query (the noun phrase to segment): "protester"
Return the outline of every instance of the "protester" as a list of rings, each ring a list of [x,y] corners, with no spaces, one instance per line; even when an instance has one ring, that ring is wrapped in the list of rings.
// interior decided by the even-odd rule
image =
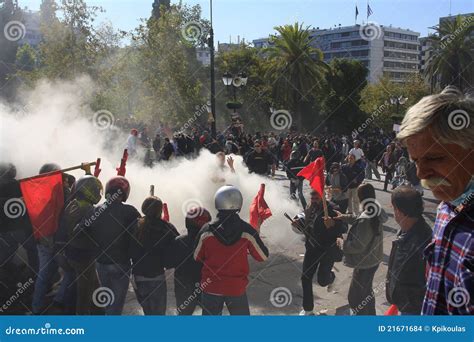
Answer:
[[[133,157],[134,156],[137,154],[138,146],[138,130],[136,129],[132,129],[126,143],[125,149],[127,149],[128,154]]]
[[[342,248],[344,255],[344,263],[346,266],[354,269],[348,295],[349,305],[354,315],[375,315],[375,296],[373,290],[373,282],[374,276],[383,258],[383,223],[387,220],[387,216],[385,212],[376,201],[375,196],[375,188],[370,184],[361,184],[356,191],[363,211],[360,215],[346,214],[339,214],[335,219],[344,221],[351,224],[348,232],[347,239],[338,238],[338,244]]]
[[[93,293],[95,289],[99,287],[95,264],[95,259],[97,252],[95,243],[91,237],[91,233],[88,229],[95,205],[99,202],[102,196],[102,185],[98,179],[91,175],[87,175],[78,179],[74,185],[70,201],[64,210],[55,239],[56,248],[60,251],[58,257],[60,265],[64,271],[64,276],[61,285],[60,292],[64,292],[66,299],[63,304],[63,309],[71,311],[69,306],[75,306],[74,312],[78,315],[90,315],[93,311]]]
[[[106,315],[120,315],[122,312],[130,280],[130,276],[131,266],[129,254],[130,243],[133,235],[133,228],[140,215],[136,208],[130,205],[125,204],[130,192],[130,185],[127,179],[121,176],[117,176],[112,178],[107,182],[105,190],[106,202],[100,205],[95,209],[91,225],[90,230],[99,250],[97,261],[97,270],[101,287],[109,288],[112,291],[114,298],[113,302],[105,308]]]
[[[297,199],[296,195],[296,191],[298,191],[298,197],[304,209],[306,208],[306,201],[304,197],[303,190],[303,183],[304,177],[298,177],[297,174],[304,166],[304,163],[300,160],[299,155],[297,151],[293,151],[290,156],[290,160],[285,164],[286,173],[288,178],[290,182],[290,197],[295,200]]]
[[[379,165],[381,165],[382,169],[385,174],[384,186],[383,191],[387,191],[388,184],[392,181],[396,163],[397,162],[395,153],[394,152],[394,146],[395,145],[391,144],[386,147],[386,150],[379,161]]]
[[[248,253],[257,261],[265,261],[268,257],[268,251],[259,236],[258,232],[240,218],[238,214],[241,209],[243,202],[242,194],[235,186],[223,186],[215,193],[215,206],[218,212],[217,219],[203,228],[199,235],[197,246],[194,253],[195,260],[203,264],[201,279],[203,315],[221,315],[225,303],[231,315],[250,315],[246,290],[248,283],[249,266],[248,261]]]
[[[185,223],[187,234],[176,237],[172,250],[173,266],[175,267],[174,278],[174,287],[177,311],[178,315],[192,315],[198,303],[200,303],[202,290],[200,285],[202,264],[194,260],[193,255],[196,239],[200,231],[204,225],[211,221],[211,214],[204,208],[199,207],[190,209],[186,214]]]
[[[366,178],[370,180],[372,179],[372,171],[379,182],[381,179],[378,169],[378,162],[380,158],[380,154],[384,147],[375,142],[369,140],[366,147]]]
[[[145,199],[142,205],[141,209],[144,216],[138,220],[134,234],[134,239],[131,239],[129,248],[132,265],[133,283],[136,296],[138,301],[142,307],[145,315],[165,315],[167,306],[167,289],[165,273],[165,268],[169,268],[171,265],[169,253],[171,255],[174,240],[179,234],[175,227],[170,223],[162,220],[162,214],[163,204],[161,200],[154,195]]]
[[[349,201],[347,191],[348,182],[345,174],[341,172],[341,167],[339,163],[332,163],[328,174],[326,178],[326,185],[330,187],[331,201],[337,205],[340,212],[345,213],[348,207],[348,203]]]
[[[421,196],[414,188],[406,186],[400,186],[392,192],[391,200],[394,210],[394,217],[400,228],[397,239],[392,242],[392,248],[388,264],[386,293],[388,302],[396,305],[402,315],[420,315],[425,291],[426,280],[425,277],[425,262],[423,259],[423,250],[431,239],[432,230],[425,221],[423,217],[423,200]]]
[[[361,148],[361,142],[358,140],[354,140],[354,146],[351,150],[350,148],[349,154],[353,155],[354,156],[356,161],[358,161],[365,157],[363,150]]]
[[[274,176],[276,168],[275,162],[272,156],[268,152],[263,150],[261,141],[256,140],[254,144],[254,150],[249,153],[245,161],[250,173],[255,173],[259,175],[267,175],[270,171],[271,167],[271,175]]]
[[[357,189],[359,185],[363,182],[364,178],[364,168],[362,168],[360,164],[356,162],[356,157],[350,153],[347,158],[348,162],[345,164],[343,164],[341,169],[343,174],[346,176],[348,184],[347,188],[348,204],[348,212],[358,215],[359,211],[359,202],[357,194]]]
[[[474,97],[470,94],[464,94],[454,87],[448,87],[439,94],[426,96],[409,109],[403,121],[397,138],[407,146],[410,157],[416,164],[418,176],[421,180],[422,185],[431,189],[435,197],[440,200],[433,232],[433,239],[425,251],[428,267],[427,289],[422,308],[422,315],[474,315],[474,277],[472,267],[474,263],[474,238],[473,234],[474,220],[474,207],[473,203],[474,193],[474,115]]]
[[[303,292],[303,309],[299,315],[314,315],[313,278],[317,271],[317,279],[320,286],[324,287],[328,286],[328,291],[332,290],[331,286],[335,280],[335,275],[332,269],[334,264],[337,260],[338,248],[336,244],[336,239],[340,237],[346,232],[347,228],[341,221],[325,220],[322,199],[318,192],[311,190],[311,203],[304,213],[304,222],[297,222],[293,225],[301,225],[305,238],[305,252],[301,279]],[[328,203],[328,216],[337,216],[332,205]]]

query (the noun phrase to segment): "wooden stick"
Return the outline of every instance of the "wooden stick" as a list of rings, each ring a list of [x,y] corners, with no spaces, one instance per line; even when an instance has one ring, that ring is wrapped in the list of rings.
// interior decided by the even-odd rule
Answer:
[[[92,166],[96,165],[96,162],[90,162],[88,163],[82,163],[79,165],[67,168],[38,175],[26,178],[21,179],[18,181],[26,181],[38,178],[41,178],[46,176],[55,174],[59,173],[63,173],[74,170],[78,169],[82,169],[83,167],[87,165]]]
[[[149,195],[152,196],[154,196],[154,189],[155,189],[154,185],[150,185]]]

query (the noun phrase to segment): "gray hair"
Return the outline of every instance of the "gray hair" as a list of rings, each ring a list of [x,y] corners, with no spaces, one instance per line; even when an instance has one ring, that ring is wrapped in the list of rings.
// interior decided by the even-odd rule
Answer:
[[[467,92],[464,94],[454,86],[447,86],[441,93],[433,95],[426,96],[408,110],[404,118],[397,136],[397,140],[403,141],[412,136],[422,132],[429,127],[431,129],[433,137],[440,142],[457,144],[465,149],[472,149],[474,145],[474,97],[472,92]]]

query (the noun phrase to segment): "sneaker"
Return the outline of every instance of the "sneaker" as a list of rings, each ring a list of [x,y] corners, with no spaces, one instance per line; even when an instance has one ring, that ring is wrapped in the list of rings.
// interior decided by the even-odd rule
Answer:
[[[307,311],[303,310],[298,314],[301,316],[315,316],[315,315],[314,311],[310,310],[312,311]]]

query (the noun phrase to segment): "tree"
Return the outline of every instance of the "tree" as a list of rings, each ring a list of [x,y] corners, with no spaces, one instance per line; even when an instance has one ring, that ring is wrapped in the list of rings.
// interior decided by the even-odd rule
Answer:
[[[152,14],[151,18],[158,20],[161,16],[163,9],[169,10],[170,8],[170,0],[154,0],[153,4],[152,5]]]
[[[46,25],[50,25],[58,20],[56,14],[58,7],[55,1],[56,0],[42,0],[40,7],[40,25],[42,26]]]
[[[474,28],[474,16],[466,17],[457,16],[451,20],[442,21],[440,25],[435,27],[436,33],[428,37],[431,47],[431,54],[427,62],[426,73],[425,75],[433,87],[443,88],[448,85],[454,85],[462,90],[470,85],[474,80],[474,76],[472,70],[472,64],[474,60],[474,42],[472,35]]]
[[[325,113],[322,118],[324,123],[324,128],[328,128],[331,132],[344,132],[351,131],[357,124],[363,115],[359,107],[361,100],[361,92],[367,84],[368,69],[358,61],[345,59],[334,59],[329,63],[331,71],[326,76],[329,91],[323,95],[323,112]]]
[[[270,128],[269,119],[269,109],[272,103],[271,96],[271,84],[264,78],[265,70],[268,64],[266,60],[260,55],[258,49],[246,45],[242,45],[237,49],[233,49],[219,54],[216,60],[216,67],[218,80],[216,80],[217,86],[217,109],[220,115],[217,117],[220,119],[224,118],[227,125],[230,120],[230,110],[226,108],[225,104],[229,98],[227,91],[219,78],[226,72],[230,72],[233,76],[243,72],[248,76],[248,84],[237,91],[237,96],[239,100],[243,105],[239,112],[246,126],[256,130],[261,129],[265,130]],[[268,115],[262,114],[263,113],[268,113]],[[222,114],[229,113],[226,115]]]
[[[323,88],[324,76],[329,69],[327,65],[322,61],[322,52],[312,46],[313,39],[310,36],[309,29],[296,23],[293,25],[285,25],[274,28],[280,35],[272,37],[272,46],[268,48],[267,53],[271,63],[267,71],[266,75],[273,85],[273,95],[277,102],[287,106],[293,113],[293,121],[300,131],[305,127],[305,123],[311,114],[311,101],[313,93]]]

